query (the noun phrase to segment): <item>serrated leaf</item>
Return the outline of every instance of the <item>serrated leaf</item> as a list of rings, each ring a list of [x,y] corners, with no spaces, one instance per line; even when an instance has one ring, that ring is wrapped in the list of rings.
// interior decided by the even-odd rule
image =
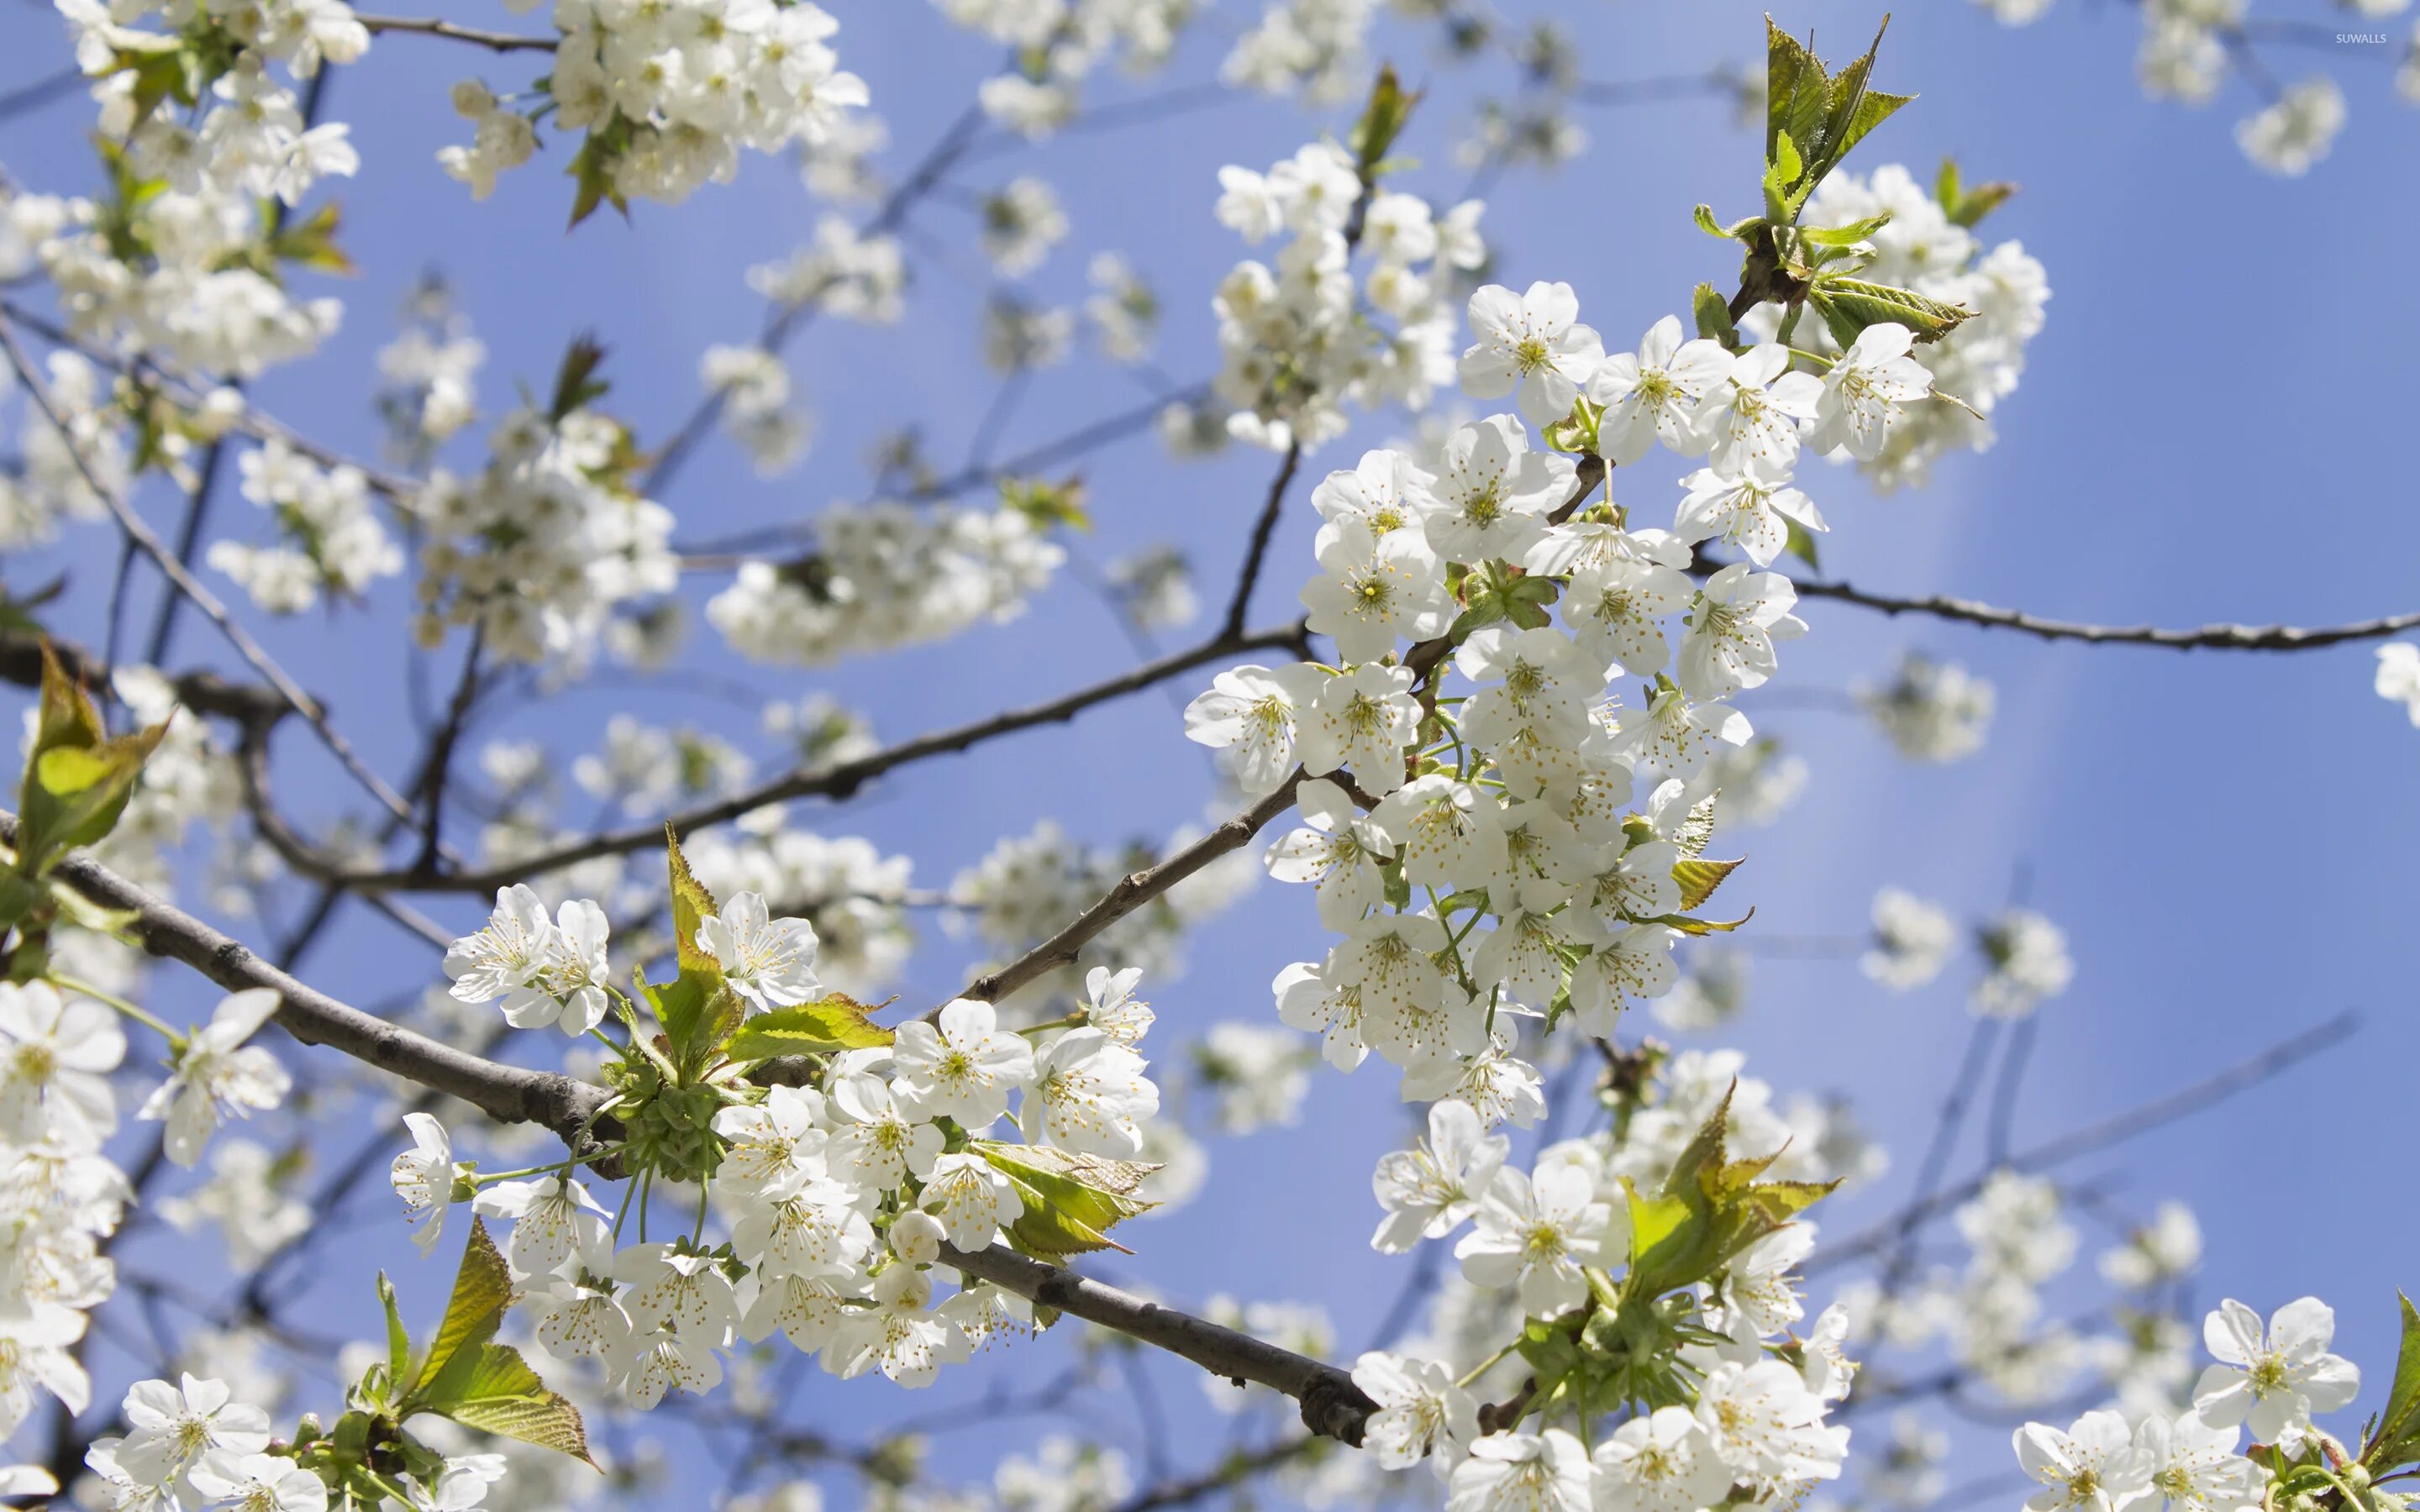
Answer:
[[[110,833],[132,795],[146,762],[168,730],[165,722],[114,739],[106,739],[97,707],[44,642],[43,675],[35,735],[21,783],[19,871],[30,878],[40,876],[63,851],[95,843]]]
[[[1054,1263],[1073,1256],[1107,1248],[1132,1253],[1106,1235],[1108,1229],[1157,1205],[1131,1195],[1158,1165],[1078,1154],[1050,1148],[974,1141],[968,1147],[1011,1180],[1026,1208],[1007,1232],[1008,1242],[1027,1255]]]
[[[407,1381],[399,1378],[398,1391],[408,1412],[458,1357],[487,1342],[501,1324],[513,1295],[509,1269],[479,1217],[475,1217],[444,1317],[421,1362]]]
[[[2374,1480],[2420,1458],[2420,1313],[2408,1296],[2398,1291],[2401,1323],[2399,1349],[2388,1401],[2368,1439],[2361,1461]]]
[[[546,1386],[519,1351],[510,1346],[489,1342],[458,1355],[448,1369],[427,1388],[415,1410],[443,1416],[470,1427],[560,1452],[595,1466],[578,1409]]]
[[[735,1062],[748,1062],[785,1056],[885,1046],[893,1042],[895,1031],[870,1023],[872,1010],[841,994],[832,994],[813,1003],[771,1011],[744,1021],[722,1047],[724,1055]]]
[[[1714,861],[1695,858],[1679,861],[1672,870],[1672,876],[1681,888],[1681,910],[1686,912],[1701,906],[1735,869],[1744,864],[1745,858],[1724,861]]]
[[[1819,278],[1808,294],[1808,301],[1821,313],[1836,340],[1845,348],[1868,326],[1888,322],[1907,326],[1919,345],[1937,341],[1975,313],[1903,288],[1839,276]]]
[[[673,983],[652,984],[640,978],[640,989],[649,1002],[670,1049],[678,1081],[691,1082],[743,1025],[746,1006],[719,973],[684,968]]]
[[[1785,1225],[1839,1184],[1756,1180],[1776,1157],[1727,1158],[1728,1118],[1734,1084],[1681,1152],[1660,1192],[1645,1195],[1625,1178],[1624,1190],[1631,1221],[1630,1272],[1623,1284],[1625,1298],[1648,1299],[1714,1278],[1732,1257]]]
[[[665,826],[672,907],[678,964],[685,971],[695,967],[721,976],[720,963],[697,946],[696,937],[702,919],[718,915],[719,906],[711,894],[697,882],[685,860],[675,827],[668,821]]]

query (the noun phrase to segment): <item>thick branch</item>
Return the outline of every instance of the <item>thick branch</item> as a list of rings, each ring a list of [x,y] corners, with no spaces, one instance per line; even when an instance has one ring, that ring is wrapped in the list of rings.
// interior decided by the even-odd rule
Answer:
[[[968,1253],[944,1245],[942,1261],[1043,1306],[1104,1326],[1181,1356],[1223,1378],[1269,1386],[1298,1401],[1303,1423],[1312,1433],[1357,1446],[1367,1419],[1378,1407],[1342,1369],[1146,1300],[1068,1271],[1039,1262],[997,1244],[980,1253]]]
[[[478,1107],[499,1121],[537,1123],[573,1143],[608,1097],[604,1091],[559,1074],[498,1064],[377,1017],[304,984],[204,921],[181,912],[78,851],[56,864],[52,875],[99,904],[133,915],[130,932],[150,954],[180,961],[229,991],[267,987],[281,995],[275,1021],[302,1042],[331,1047],[379,1069]],[[14,845],[18,828],[15,815],[0,812],[0,840]]]

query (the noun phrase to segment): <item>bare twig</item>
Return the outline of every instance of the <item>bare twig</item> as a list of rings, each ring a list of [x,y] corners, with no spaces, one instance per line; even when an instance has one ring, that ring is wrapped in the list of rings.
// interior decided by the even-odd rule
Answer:
[[[2420,611],[2328,626],[2259,625],[2219,623],[2197,627],[2119,626],[2057,620],[1948,595],[1903,597],[1863,592],[1843,581],[1795,582],[1800,597],[1830,599],[1894,615],[1909,613],[1987,627],[2010,629],[2044,640],[2103,644],[2134,644],[2172,649],[2262,652],[2296,652],[2383,638],[2420,627]]]

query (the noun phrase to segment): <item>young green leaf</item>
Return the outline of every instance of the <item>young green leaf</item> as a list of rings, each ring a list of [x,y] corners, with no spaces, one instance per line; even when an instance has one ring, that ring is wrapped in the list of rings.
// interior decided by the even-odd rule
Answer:
[[[788,1056],[891,1045],[894,1031],[873,1024],[868,1015],[874,1011],[842,994],[831,994],[816,1002],[768,1011],[741,1024],[722,1049],[728,1058],[739,1063]]]
[[[1699,857],[1678,862],[1672,870],[1672,876],[1681,888],[1681,910],[1693,910],[1702,905],[1735,869],[1744,864],[1744,858],[1726,861],[1710,861]]]
[[[1973,316],[1974,312],[1906,289],[1844,277],[1828,275],[1817,280],[1807,300],[1824,318],[1834,337],[1845,347],[1868,326],[1883,323],[1898,323],[1909,328],[1917,345],[1935,342]]]
[[[1055,1263],[1075,1255],[1108,1248],[1132,1253],[1107,1236],[1107,1229],[1156,1205],[1132,1196],[1145,1177],[1159,1168],[1156,1165],[1104,1159],[1041,1147],[974,1141],[969,1148],[1011,1180],[1026,1208],[1005,1236],[1013,1246],[1031,1257]]]
[[[444,1416],[467,1427],[563,1453],[597,1468],[587,1444],[582,1418],[576,1406],[548,1388],[518,1350],[509,1346],[489,1342],[457,1354],[447,1368],[420,1391],[412,1410]]]
[[[702,919],[717,915],[719,906],[711,894],[697,882],[688,866],[674,827],[668,821],[665,826],[672,907],[678,964],[685,973],[692,968],[721,976],[720,964],[697,946],[696,935]]]
[[[489,1340],[501,1324],[513,1295],[509,1269],[479,1218],[475,1217],[444,1317],[416,1371],[407,1379],[399,1372],[397,1388],[407,1412],[420,1405],[420,1397],[455,1360]]]
[[[2364,1449],[2361,1460],[2374,1481],[2403,1466],[2420,1460],[2420,1313],[2408,1296],[2398,1293],[2401,1321],[2400,1343],[2389,1398]]]

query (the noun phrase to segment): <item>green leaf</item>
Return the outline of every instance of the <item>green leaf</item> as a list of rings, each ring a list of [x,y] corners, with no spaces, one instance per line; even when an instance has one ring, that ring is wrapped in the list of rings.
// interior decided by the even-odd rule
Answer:
[[[1017,477],[1002,479],[999,486],[1001,506],[1023,515],[1041,532],[1062,526],[1089,533],[1093,521],[1086,505],[1087,488],[1080,475],[1071,475],[1058,482],[1038,478]]]
[[[1031,1257],[1055,1263],[1072,1256],[1108,1248],[1132,1253],[1107,1236],[1108,1229],[1157,1205],[1132,1196],[1144,1179],[1160,1167],[1152,1164],[1105,1159],[1042,1147],[974,1141],[968,1147],[1010,1179],[1026,1209],[1006,1232],[1010,1244]]]
[[[1544,428],[1544,439],[1551,450],[1575,455],[1594,455],[1598,444],[1598,431],[1603,409],[1582,395],[1575,399],[1572,411],[1564,418]]]
[[[2398,1292],[2401,1316],[2400,1343],[2389,1399],[2363,1453],[2361,1461],[2374,1480],[2420,1458],[2420,1313],[2408,1296]]]
[[[1781,30],[1768,14],[1767,117],[1764,148],[1765,161],[1771,162],[1779,134],[1798,121],[1798,101],[1803,90],[1821,100],[1828,85],[1821,62],[1791,35]]]
[[[358,270],[350,258],[334,241],[341,219],[338,206],[330,201],[303,219],[287,221],[268,240],[268,250],[272,258],[326,272],[349,274]]]
[[[2004,181],[1987,182],[1969,190],[1964,186],[1955,159],[1945,158],[1933,190],[1934,196],[1952,224],[1971,228],[2013,195],[2019,188],[2015,183]]]
[[[166,722],[115,739],[106,739],[97,708],[44,642],[43,677],[35,735],[21,785],[18,872],[29,878],[39,877],[64,850],[93,844],[108,835],[130,801],[146,762],[168,730]]]
[[[557,423],[608,393],[611,385],[596,376],[606,355],[606,349],[592,334],[584,333],[573,339],[562,359],[548,413]]]
[[[1728,347],[1736,347],[1740,343],[1735,325],[1729,313],[1727,300],[1709,283],[1699,283],[1693,296],[1693,314],[1699,337],[1716,340]]]
[[[487,1342],[497,1330],[513,1297],[509,1268],[489,1235],[482,1219],[475,1216],[447,1310],[418,1368],[410,1378],[397,1377],[406,1412],[422,1405],[421,1398],[458,1359]]]
[[[1794,519],[1786,519],[1786,536],[1784,550],[1805,562],[1810,569],[1821,571],[1816,535]]]
[[[1762,179],[1766,219],[1775,223],[1787,223],[1791,218],[1792,204],[1791,192],[1805,172],[1805,165],[1792,135],[1786,129],[1777,135],[1768,166]]]
[[[1868,326],[1890,321],[1909,327],[1917,344],[1934,343],[1975,313],[1902,288],[1828,274],[1816,282],[1807,300],[1824,318],[1835,339],[1845,347]]]
[[[1662,924],[1694,937],[1701,937],[1711,933],[1735,932],[1752,919],[1754,911],[1752,907],[1748,914],[1737,919],[1726,921],[1704,919],[1679,914],[1658,916],[1648,922]]]
[[[690,1084],[743,1025],[746,1010],[737,994],[722,979],[720,973],[685,968],[672,983],[652,984],[640,978],[640,989],[650,1004],[668,1044],[678,1082]]]
[[[490,1341],[456,1356],[449,1367],[425,1388],[413,1410],[444,1416],[470,1427],[560,1452],[595,1466],[578,1409],[546,1386],[515,1348]]]
[[[872,1010],[841,994],[832,994],[813,1003],[772,1011],[743,1022],[722,1048],[727,1057],[737,1063],[787,1056],[883,1046],[892,1043],[895,1032],[869,1022]]]
[[[1838,227],[1823,228],[1802,228],[1799,234],[1806,240],[1818,246],[1832,247],[1849,247],[1867,240],[1892,219],[1890,212],[1885,212]]]
[[[1731,1093],[1728,1089],[1719,1104],[1679,1156],[1661,1192],[1646,1196],[1625,1178],[1624,1186],[1631,1220],[1631,1264],[1623,1285],[1624,1298],[1643,1300],[1714,1279],[1734,1256],[1784,1226],[1839,1184],[1757,1180],[1776,1156],[1731,1160],[1727,1157],[1728,1116]]]
[[[390,1389],[399,1388],[405,1381],[411,1366],[411,1346],[408,1333],[401,1319],[396,1290],[387,1273],[381,1270],[377,1276],[377,1293],[381,1303],[384,1314],[388,1345]]]
[[[665,826],[670,879],[670,889],[678,964],[685,972],[694,968],[721,977],[721,964],[696,945],[696,934],[703,918],[718,915],[719,906],[711,894],[697,882],[684,858],[674,825],[668,822]]]
[[[1408,120],[1411,112],[1423,97],[1419,91],[1404,91],[1391,64],[1381,67],[1363,112],[1347,139],[1356,158],[1357,168],[1365,179],[1374,179],[1388,151]]]
[[[1678,862],[1672,870],[1672,876],[1681,888],[1682,911],[1693,910],[1702,905],[1735,869],[1744,864],[1745,858],[1724,861],[1710,861],[1699,857]]]

